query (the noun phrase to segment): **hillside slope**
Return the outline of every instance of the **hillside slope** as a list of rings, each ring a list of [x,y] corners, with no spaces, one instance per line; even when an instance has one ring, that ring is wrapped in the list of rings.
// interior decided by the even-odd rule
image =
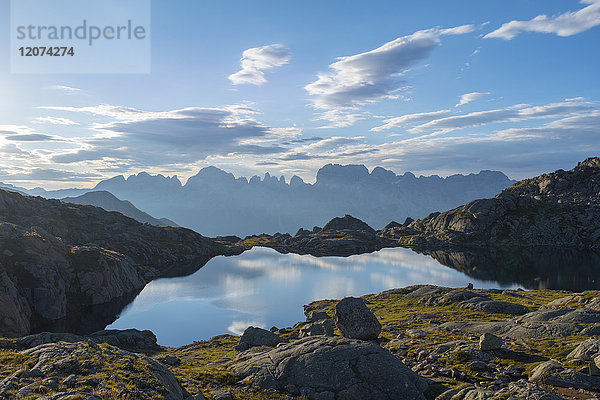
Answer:
[[[165,218],[157,219],[135,207],[131,202],[121,200],[108,191],[91,191],[80,196],[74,197],[67,197],[60,200],[67,203],[90,205],[96,206],[102,208],[107,211],[115,211],[134,219],[139,222],[160,226],[178,226],[176,223]]]
[[[233,252],[214,241],[184,228],[160,227],[140,223],[119,213],[106,211],[98,207],[65,203],[55,200],[22,196],[18,193],[0,190],[0,311],[0,335],[22,335],[77,314],[88,306],[103,305],[139,292],[149,281],[158,277],[192,273],[214,256]]]
[[[388,227],[379,234],[383,237],[396,240],[402,245],[427,247],[454,246],[490,247],[511,246],[557,246],[571,248],[600,248],[600,158],[594,157],[585,160],[569,171],[560,170],[533,178],[521,181],[502,191],[493,198],[476,200],[449,211],[431,214],[425,218],[401,226],[397,225]]]

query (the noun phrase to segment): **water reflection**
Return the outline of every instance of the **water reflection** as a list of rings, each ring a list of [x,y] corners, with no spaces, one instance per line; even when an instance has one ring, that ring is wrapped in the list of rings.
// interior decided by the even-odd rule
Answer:
[[[425,251],[421,253],[429,255],[442,264],[464,273],[469,276],[478,279],[492,280],[502,284],[517,283],[527,289],[555,289],[577,291],[600,289],[600,253],[593,251],[543,247],[538,248],[511,248],[481,249],[466,251]]]
[[[498,283],[494,282],[483,276],[474,279],[461,272],[445,267],[433,258],[407,249],[384,249],[378,252],[347,257],[324,257],[318,258],[306,255],[280,254],[270,249],[256,248],[236,257],[217,257],[208,262],[203,268],[188,277],[163,279],[151,282],[121,314],[120,318],[108,327],[116,329],[136,328],[149,329],[156,333],[161,344],[176,346],[228,332],[238,334],[249,325],[266,327],[277,326],[289,326],[303,319],[302,305],[318,299],[339,298],[350,295],[356,296],[414,284],[434,284],[455,287],[465,286],[470,281],[477,287],[498,287]],[[515,287],[514,282],[502,282],[500,286]]]

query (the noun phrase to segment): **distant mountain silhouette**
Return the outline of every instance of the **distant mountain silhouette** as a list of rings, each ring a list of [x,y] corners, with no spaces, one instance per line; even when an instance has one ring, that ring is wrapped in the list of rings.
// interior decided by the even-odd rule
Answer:
[[[152,225],[163,226],[178,226],[176,223],[165,218],[158,219],[136,208],[131,202],[120,200],[108,191],[93,191],[77,197],[69,197],[61,199],[63,202],[90,205],[100,207],[107,211],[115,211],[143,223],[148,223]]]
[[[293,176],[288,184],[283,177],[278,178],[266,173],[263,178],[255,176],[250,179],[239,177],[213,166],[201,169],[195,176],[190,177],[184,186],[176,176],[151,175],[145,172],[127,177],[117,176],[101,182],[92,189],[72,189],[53,192],[36,189],[25,193],[50,198],[63,198],[67,196],[77,196],[90,191],[108,191],[120,199],[129,201],[148,214],[164,216],[180,225],[193,229],[205,235],[236,235],[243,236],[261,233],[296,232],[299,228],[321,224],[335,216],[349,214],[364,221],[376,229],[382,229],[390,220],[404,221],[406,217],[421,218],[434,211],[447,210],[476,199],[490,197],[514,183],[502,172],[482,171],[477,174],[455,175],[444,178],[438,176],[418,177],[409,172],[399,175],[378,166],[370,172],[364,165],[347,165],[329,164],[319,169],[315,184],[307,184],[299,176]]]

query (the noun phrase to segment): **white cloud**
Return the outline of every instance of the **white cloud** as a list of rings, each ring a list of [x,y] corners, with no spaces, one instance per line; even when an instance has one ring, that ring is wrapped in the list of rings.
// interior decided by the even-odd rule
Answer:
[[[399,127],[410,124],[419,123],[423,123],[438,119],[439,118],[448,115],[452,112],[449,110],[439,110],[439,111],[408,114],[398,117],[391,118],[383,120],[383,125],[369,129],[376,132]]]
[[[566,37],[574,35],[583,32],[596,26],[600,25],[600,0],[582,0],[580,4],[588,4],[587,6],[577,11],[572,11],[549,17],[545,15],[539,15],[530,20],[524,21],[514,20],[504,24],[496,30],[485,35],[484,38],[501,38],[507,40],[511,40],[519,34],[523,32],[553,33],[559,36]]]
[[[488,95],[490,95],[490,92],[470,92],[472,93],[467,93],[462,95],[458,104],[456,104],[456,107],[458,107],[471,102],[479,99]]]
[[[463,25],[455,27],[443,29],[440,29],[439,32],[440,35],[460,35],[470,33],[476,30],[478,28],[474,25],[468,24],[470,25]]]
[[[287,49],[282,44],[272,44],[270,45],[244,50],[241,60],[241,70],[227,77],[234,85],[245,84],[261,85],[266,82],[264,71],[273,68],[282,66],[290,62],[291,55]]]
[[[61,125],[70,126],[78,125],[80,124],[76,122],[66,118],[61,118],[46,116],[48,117],[39,117],[34,119],[33,121],[34,123],[45,124]]]
[[[81,92],[81,89],[63,85],[54,85],[50,86],[50,89],[53,90],[61,91],[67,94],[76,94]]]
[[[109,117],[121,120],[134,120],[138,118],[144,119],[149,113],[134,108],[109,105],[98,105],[96,106],[79,107],[57,106],[43,106],[37,107],[40,109],[58,111],[66,111],[68,112],[94,114],[93,115]]]
[[[80,149],[54,154],[53,161],[59,163],[75,163],[93,160],[114,159],[124,160],[130,163],[143,163],[153,159],[155,166],[177,163],[190,163],[204,160],[211,155],[252,154],[272,154],[285,152],[282,142],[298,137],[302,132],[296,127],[280,128],[273,128],[266,126],[252,117],[258,112],[244,104],[210,108],[194,107],[175,110],[153,112],[115,106],[105,105],[90,107],[42,107],[70,112],[87,113],[112,118],[114,121],[92,124],[93,129],[101,134],[81,141]]]
[[[430,53],[440,45],[440,36],[463,34],[474,31],[476,27],[472,25],[464,25],[458,27],[443,29],[433,29],[418,31],[410,35],[400,37],[377,48],[363,53],[338,58],[336,62],[329,65],[331,72],[319,74],[317,80],[305,86],[305,90],[313,97],[312,105],[318,109],[325,110],[355,109],[359,106],[388,98],[397,98],[400,91],[407,87],[402,78],[408,70],[429,57]],[[335,125],[339,120],[339,113],[321,114],[320,119],[326,119],[328,115],[332,117],[331,122]]]
[[[315,119],[318,121],[328,121],[327,125],[321,126],[320,125],[319,129],[340,128],[348,127],[353,125],[357,121],[366,119],[365,114],[353,112],[341,109],[332,109],[323,112]]]
[[[421,133],[431,131],[439,131],[445,133],[455,130],[495,123],[524,121],[533,119],[566,117],[582,112],[586,112],[595,107],[593,103],[581,100],[575,100],[573,101],[567,101],[540,106],[517,105],[505,108],[474,112],[466,114],[455,115],[433,120],[409,129],[410,133]]]

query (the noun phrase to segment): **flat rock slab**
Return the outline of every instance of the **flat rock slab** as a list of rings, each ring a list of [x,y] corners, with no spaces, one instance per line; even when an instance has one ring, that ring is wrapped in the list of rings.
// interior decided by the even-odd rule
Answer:
[[[280,345],[274,349],[253,349],[240,354],[230,368],[230,372],[235,376],[263,389],[272,389],[295,396],[303,396],[309,399],[344,399],[381,400],[404,399],[425,400],[423,393],[428,386],[425,380],[412,371],[390,353],[375,343],[349,339],[321,337],[305,338],[289,344]]]
[[[457,330],[467,333],[474,334],[492,333],[498,336],[516,339],[552,337],[564,337],[573,335],[581,331],[582,327],[578,324],[553,322],[547,323],[527,323],[517,324],[513,319],[508,321],[486,322],[473,322],[469,321],[461,322],[449,322],[439,325],[438,329]]]

